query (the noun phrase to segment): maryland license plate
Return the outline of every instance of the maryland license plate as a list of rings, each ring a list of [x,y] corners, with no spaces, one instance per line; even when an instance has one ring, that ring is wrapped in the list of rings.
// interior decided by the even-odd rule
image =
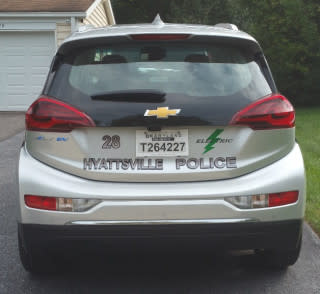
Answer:
[[[181,129],[177,130],[164,130],[152,132],[150,131],[136,130],[136,157],[155,156],[188,156],[189,152],[188,139],[188,129]]]

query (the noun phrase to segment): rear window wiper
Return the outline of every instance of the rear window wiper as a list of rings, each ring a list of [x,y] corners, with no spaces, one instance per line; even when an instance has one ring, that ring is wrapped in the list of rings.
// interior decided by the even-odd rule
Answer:
[[[103,93],[97,93],[91,96],[92,101],[93,100],[110,101],[121,102],[152,102],[150,103],[156,102],[154,103],[164,102],[165,100],[166,93],[158,90],[154,90],[138,89],[136,90],[129,90],[115,91]]]

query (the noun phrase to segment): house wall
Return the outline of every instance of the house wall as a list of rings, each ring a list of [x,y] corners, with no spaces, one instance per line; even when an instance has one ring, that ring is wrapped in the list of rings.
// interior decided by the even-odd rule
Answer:
[[[66,39],[71,33],[71,24],[69,23],[57,23],[56,26],[56,42],[57,46],[60,46],[64,39]]]
[[[88,17],[83,20],[83,24],[87,25],[90,24],[96,27],[106,26],[109,24],[108,21],[107,16],[103,3],[101,2],[100,4],[96,6],[96,7]]]

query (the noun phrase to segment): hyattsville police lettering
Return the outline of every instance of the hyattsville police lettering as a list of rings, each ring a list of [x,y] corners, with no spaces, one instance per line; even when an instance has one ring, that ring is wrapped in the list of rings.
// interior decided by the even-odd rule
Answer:
[[[163,159],[147,159],[143,158],[131,159],[121,159],[99,158],[83,158],[83,169],[86,170],[164,170],[164,163]],[[216,169],[230,169],[237,168],[237,161],[236,157],[217,157],[215,158],[212,157],[208,158],[175,158],[175,166],[176,170],[190,169],[193,170],[199,169],[203,170]],[[170,165],[172,164],[170,161],[165,162]]]

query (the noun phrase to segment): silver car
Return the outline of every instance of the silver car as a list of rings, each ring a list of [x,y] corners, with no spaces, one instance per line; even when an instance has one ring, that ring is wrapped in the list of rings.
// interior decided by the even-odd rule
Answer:
[[[293,265],[299,256],[306,196],[304,164],[299,146],[295,140],[295,110],[283,95],[279,94],[261,48],[254,38],[229,24],[220,24],[213,26],[165,24],[158,17],[152,24],[124,25],[82,30],[71,35],[59,48],[53,60],[42,94],[30,107],[26,114],[26,129],[25,142],[21,149],[19,165],[19,218],[18,230],[20,257],[25,270],[36,272],[47,270],[54,263],[54,250],[66,246],[119,244],[124,248],[141,244],[199,248],[254,249],[264,265],[282,267]]]

